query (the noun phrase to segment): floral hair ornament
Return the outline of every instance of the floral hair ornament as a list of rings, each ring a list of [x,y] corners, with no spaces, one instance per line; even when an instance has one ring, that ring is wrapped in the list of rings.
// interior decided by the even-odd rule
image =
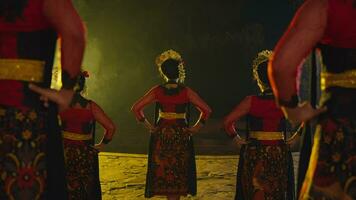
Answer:
[[[171,59],[175,60],[179,62],[178,68],[179,72],[178,82],[180,83],[184,83],[185,77],[185,73],[184,62],[180,54],[177,52],[171,49],[166,51],[165,51],[158,56],[156,58],[155,62],[158,67],[159,72],[163,78],[167,81],[169,80],[167,76],[164,75],[161,68],[162,64],[169,59]]]
[[[87,71],[82,71],[81,74],[83,77],[88,78],[89,78],[89,72]]]
[[[260,52],[259,52],[257,57],[253,60],[252,66],[253,70],[253,76],[254,80],[256,80],[260,88],[264,91],[267,89],[269,89],[268,85],[265,84],[267,83],[263,83],[259,77],[258,71],[259,67],[261,64],[269,61],[270,58],[271,60],[273,53],[273,51],[268,50],[264,50]]]
[[[87,71],[81,71],[77,77],[77,80],[75,85],[73,89],[75,91],[82,90],[79,88],[81,88],[80,84],[84,84],[85,80],[85,79],[89,77],[89,72]]]

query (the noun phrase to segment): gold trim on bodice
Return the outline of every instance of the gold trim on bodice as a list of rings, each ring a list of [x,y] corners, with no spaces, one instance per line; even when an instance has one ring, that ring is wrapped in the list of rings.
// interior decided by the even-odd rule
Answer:
[[[322,72],[321,75],[321,89],[324,90],[330,87],[335,87],[352,88],[356,88],[356,69],[352,69],[354,70],[350,70],[340,73],[332,73]]]
[[[169,120],[180,119],[184,119],[186,118],[186,114],[185,113],[181,113],[167,112],[161,112],[160,110],[159,114],[159,118],[161,118]]]
[[[62,135],[64,139],[74,140],[79,141],[91,140],[92,138],[92,134],[82,134],[65,131],[62,131]]]
[[[253,138],[259,140],[284,140],[284,133],[282,132],[274,132],[258,131],[251,131],[249,134],[249,138]]]
[[[45,63],[44,61],[35,60],[21,59],[0,59],[0,80],[16,80],[20,81],[37,82],[42,82],[43,80],[44,71]]]

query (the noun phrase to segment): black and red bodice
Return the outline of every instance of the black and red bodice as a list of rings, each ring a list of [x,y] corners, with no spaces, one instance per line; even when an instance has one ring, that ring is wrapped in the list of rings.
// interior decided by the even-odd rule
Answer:
[[[247,137],[251,139],[257,139],[263,143],[270,144],[277,144],[281,141],[284,140],[286,127],[286,121],[284,117],[283,113],[276,105],[273,95],[262,95],[260,96],[251,96],[251,101],[250,110],[248,114],[248,129],[249,133]]]
[[[95,119],[90,109],[78,108],[70,108],[60,113],[62,131],[67,133],[68,137],[67,138],[65,134],[63,135],[66,142],[68,140],[76,141],[77,143],[81,143],[84,141],[85,143],[92,144],[93,140],[93,135],[94,125]]]
[[[326,29],[324,32],[324,35],[321,42],[323,44],[330,45],[335,47],[346,48],[356,48],[356,7],[352,5],[354,4],[353,0],[329,0],[328,4],[328,19]]]
[[[250,132],[251,131],[261,131],[276,132],[281,131],[279,132],[285,131],[285,119],[282,111],[278,108],[277,108],[276,104],[272,95],[266,95],[264,96],[252,96],[251,99],[251,107],[248,115],[249,119],[249,124],[248,124]]]
[[[350,117],[354,119],[356,118],[354,110],[356,99],[355,85],[356,79],[356,6],[353,6],[353,0],[329,0],[328,22],[323,39],[318,46],[322,56],[323,67],[322,72],[322,89],[324,92],[320,103],[328,107],[328,111],[326,111],[336,117]]]
[[[51,80],[51,75],[57,36],[56,32],[52,29],[51,25],[47,22],[45,17],[42,12],[43,8],[43,0],[28,0],[27,5],[23,12],[22,16],[18,18],[13,22],[7,22],[4,17],[0,17],[0,59],[27,59],[41,61],[45,61],[44,75],[44,79],[41,86],[49,87]],[[26,83],[22,81],[6,80],[0,80],[0,104],[3,105],[19,107],[23,108],[26,107],[34,107],[38,102],[38,97],[29,91],[26,86]]]
[[[183,86],[177,86],[179,88],[169,89],[164,86],[159,86],[155,88],[155,94],[157,102],[156,113],[156,122],[155,120],[156,125],[161,127],[174,125],[178,125],[184,127],[188,126],[189,110],[188,112],[189,106],[189,101],[187,92],[187,88]]]

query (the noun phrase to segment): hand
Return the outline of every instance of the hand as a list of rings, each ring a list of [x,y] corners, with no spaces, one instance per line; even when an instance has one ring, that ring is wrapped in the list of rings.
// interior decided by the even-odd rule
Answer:
[[[156,133],[157,132],[159,128],[154,126],[146,119],[144,122],[144,126],[148,129],[150,133]]]
[[[150,126],[152,127],[148,128],[149,132],[152,134],[153,133],[157,133],[159,129],[158,127]]]
[[[303,129],[304,125],[305,125],[303,121],[302,125],[301,123],[298,128],[291,137],[286,140],[286,144],[291,145],[291,146],[295,145],[296,141],[298,141],[300,137],[301,133],[300,133]]]
[[[246,140],[242,139],[240,136],[236,135],[234,139],[232,140],[239,146],[247,144]]]
[[[303,122],[305,122],[313,118],[326,111],[327,110],[326,107],[314,109],[309,102],[305,102],[301,104],[298,107],[294,108],[281,107],[282,110],[287,119],[291,121],[292,124],[297,124]]]
[[[100,152],[101,152],[105,145],[106,144],[100,143],[99,144],[95,144],[94,148]]]
[[[40,87],[33,84],[29,84],[29,89],[39,94],[40,94],[40,100],[44,101],[44,106],[47,107],[49,106],[48,101],[52,101],[56,103],[59,106],[63,108],[68,108],[72,100],[74,94],[74,90],[62,89],[59,91]]]
[[[295,143],[299,140],[300,136],[299,134],[294,134],[294,135],[286,140],[286,144],[291,145],[291,146],[295,145]]]
[[[197,123],[197,124],[191,127],[185,128],[183,129],[185,133],[190,133],[192,135],[199,132],[202,127],[203,126],[199,123]]]
[[[233,136],[237,134],[236,128],[235,127],[235,123],[233,122],[228,122],[224,123],[224,127],[225,133],[226,131],[229,135]]]

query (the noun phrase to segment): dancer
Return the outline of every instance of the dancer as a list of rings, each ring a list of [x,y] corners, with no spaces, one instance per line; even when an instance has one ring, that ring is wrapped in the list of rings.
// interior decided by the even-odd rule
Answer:
[[[253,62],[253,75],[262,94],[255,96],[247,96],[224,120],[224,126],[226,131],[234,140],[238,145],[242,145],[240,151],[240,156],[238,168],[237,182],[235,200],[242,200],[267,199],[282,200],[291,200],[295,199],[294,184],[293,159],[288,144],[290,144],[298,138],[299,134],[295,133],[290,140],[286,141],[286,121],[281,110],[276,107],[274,99],[267,76],[267,66],[268,60],[273,53],[270,51],[266,50],[259,53]],[[242,139],[237,132],[235,128],[235,122],[243,116],[247,116],[248,130],[247,139]]]
[[[69,102],[73,94],[71,81],[79,74],[85,44],[83,23],[69,0],[0,0],[0,7],[0,199],[58,199],[63,200],[67,199],[66,187],[64,171],[64,162],[61,136],[58,124],[56,107],[50,104],[48,109],[43,107],[38,96],[27,88],[29,83],[37,83],[44,87],[50,87],[53,60],[57,35],[60,35],[62,43],[61,52],[63,56],[62,62],[65,78],[65,87],[60,92],[65,102]]]
[[[274,56],[270,64],[270,78],[273,85],[273,89],[279,104],[289,119],[295,122],[306,121],[320,114],[314,137],[313,145],[309,165],[300,194],[300,199],[356,199],[356,161],[355,137],[356,115],[355,111],[356,93],[356,59],[356,8],[356,0],[308,0],[301,7],[296,14],[290,26],[276,47]],[[322,96],[319,108],[315,109],[308,103],[298,104],[295,84],[297,68],[314,47],[317,47],[318,51],[322,56],[323,67],[321,75],[321,82]],[[302,154],[300,159],[305,159]]]
[[[211,111],[208,105],[191,89],[183,84],[185,76],[183,61],[180,55],[176,52],[172,50],[167,50],[157,57],[156,62],[160,73],[166,83],[154,87],[133,105],[132,110],[138,121],[142,122],[149,130],[151,134],[149,149],[148,168],[146,182],[145,196],[149,198],[156,195],[165,196],[170,200],[178,200],[182,196],[186,196],[187,194],[196,195],[196,173],[195,158],[193,146],[192,134],[198,132],[209,116]],[[153,125],[146,119],[143,110],[147,105],[152,103],[156,103],[156,118]],[[189,106],[191,102],[201,113],[197,122],[191,127],[188,126],[189,118]]]
[[[69,108],[67,108],[65,104],[62,104],[61,97],[57,91],[48,89],[43,89],[34,85],[30,85],[30,89],[31,89],[59,105],[62,128],[66,171],[67,184],[69,196],[69,200],[85,199],[92,200],[96,200],[101,199],[101,190],[99,176],[98,150],[102,149],[104,145],[109,143],[111,141],[116,128],[112,121],[96,103],[83,97],[83,91],[85,87],[85,79],[90,75],[85,71],[79,75],[74,89],[75,93],[72,100]],[[104,127],[105,131],[104,136],[100,143],[94,146],[95,140],[95,122],[97,122]]]

